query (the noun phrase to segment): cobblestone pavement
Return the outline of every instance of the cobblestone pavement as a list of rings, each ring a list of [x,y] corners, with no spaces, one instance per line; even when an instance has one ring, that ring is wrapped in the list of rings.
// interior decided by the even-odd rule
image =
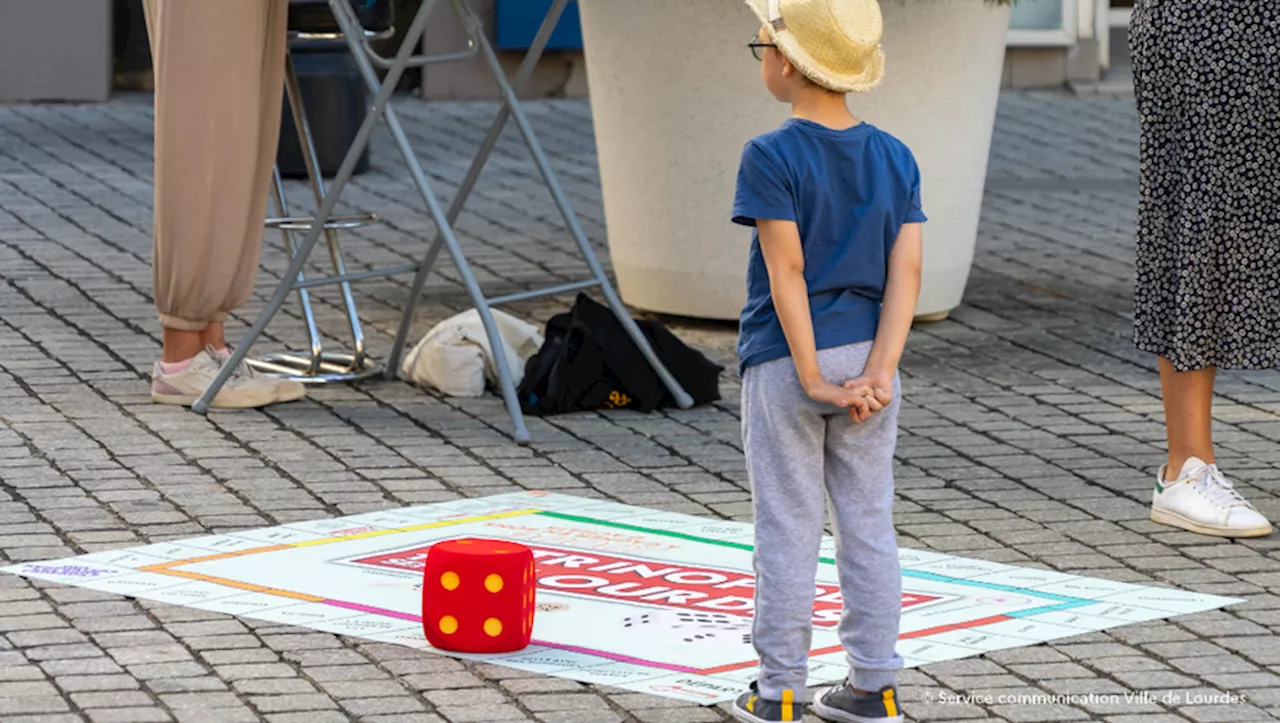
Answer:
[[[1162,457],[1161,412],[1153,360],[1132,350],[1129,333],[1137,135],[1130,100],[1013,93],[1002,98],[979,250],[966,302],[949,320],[916,328],[903,363],[907,404],[902,418],[897,519],[902,544],[1017,564],[1248,598],[1241,606],[907,671],[901,696],[908,713],[919,720],[1271,721],[1280,715],[1280,539],[1227,542],[1159,528],[1146,519],[1150,477]],[[200,415],[149,404],[145,379],[160,346],[150,295],[151,108],[146,99],[125,97],[103,106],[0,107],[0,556],[5,562],[43,559],[221,531],[538,487],[707,516],[748,519],[749,505],[738,435],[737,382],[726,374],[722,404],[658,415],[584,414],[530,423],[536,443],[523,449],[508,442],[505,412],[497,400],[451,401],[387,381],[318,390],[309,401],[262,411]],[[0,721],[186,722],[501,721],[693,723],[728,719],[722,708],[705,708],[320,633],[0,576]],[[490,292],[580,278],[580,268],[516,139],[506,138],[459,228]],[[1280,519],[1280,373],[1224,374],[1215,415],[1222,463],[1265,513]],[[411,261],[431,232],[384,137],[379,139],[373,171],[357,179],[345,199],[388,220],[347,236],[357,266]],[[530,105],[530,112],[594,243],[605,239],[587,104],[555,100]],[[494,106],[404,101],[399,105],[433,178],[446,195],[463,173]],[[385,353],[408,279],[359,285],[359,304],[376,353]],[[417,331],[468,305],[451,268],[430,282]],[[722,362],[732,361],[733,328],[681,322],[676,329]],[[258,297],[231,324],[250,321],[285,263],[276,239],[269,235]],[[1007,696],[1148,692],[1154,701],[1045,703]],[[321,291],[320,322],[335,344],[343,343],[343,322],[335,294]],[[301,344],[303,328],[292,306],[269,330],[275,346]],[[560,298],[517,306],[514,311],[540,321],[570,301]],[[1239,694],[1235,702],[1215,702],[1214,692]],[[302,204],[306,188],[294,184],[289,192]]]

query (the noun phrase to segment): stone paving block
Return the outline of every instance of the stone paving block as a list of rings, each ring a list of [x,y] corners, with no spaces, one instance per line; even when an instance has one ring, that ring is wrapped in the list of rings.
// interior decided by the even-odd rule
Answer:
[[[1178,709],[1178,713],[1198,723],[1212,723],[1234,721],[1252,721],[1265,720],[1268,716],[1265,712],[1253,706],[1245,704],[1219,705],[1187,706]]]
[[[264,664],[232,665],[223,665],[216,668],[217,675],[225,680],[230,681],[253,679],[278,678],[291,678],[296,676],[295,671],[289,666],[282,663],[268,663]]]
[[[1010,664],[1009,668],[1011,672],[1029,679],[1039,681],[1064,678],[1077,678],[1090,675],[1090,671],[1079,665],[1072,663],[1032,663],[1028,664]]]
[[[445,705],[440,707],[437,712],[452,723],[486,723],[492,721],[527,720],[526,714],[514,705],[506,704],[482,704],[466,706]]]
[[[83,675],[69,675],[57,677],[54,681],[58,688],[69,693],[103,691],[126,690],[139,688],[139,682],[131,676],[122,673],[120,674]]]
[[[253,664],[270,664],[278,662],[282,656],[272,650],[259,647],[251,648],[238,647],[228,650],[209,650],[198,652],[198,658],[214,668],[246,666]]]
[[[903,701],[904,713],[919,721],[968,720],[988,719],[986,711],[980,706],[967,702],[954,702],[956,698],[940,698],[940,691],[929,691],[922,693],[922,698],[910,698]]]
[[[0,681],[6,682],[15,681],[22,681],[43,680],[46,674],[40,668],[33,665],[11,665],[0,667]]]
[[[451,690],[426,691],[423,695],[432,705],[442,708],[464,706],[495,706],[504,704],[508,701],[499,691],[488,689],[481,690]]]
[[[146,693],[136,690],[118,690],[107,692],[90,692],[72,693],[70,697],[72,702],[78,707],[84,709],[134,707],[146,707],[154,703]]]
[[[91,644],[80,644],[50,645],[28,648],[23,651],[26,657],[33,661],[40,662],[98,658],[103,654],[102,650]]]
[[[485,682],[478,677],[468,672],[458,673],[432,673],[408,675],[396,678],[401,684],[413,690],[420,691],[450,689],[463,689],[483,686]]]
[[[209,691],[202,692],[163,693],[158,696],[163,704],[174,710],[185,709],[196,709],[235,708],[241,705],[236,696],[228,691]]]
[[[123,708],[101,709],[88,711],[86,714],[92,723],[160,723],[174,720],[164,709],[156,707],[144,707],[142,708]]]
[[[557,711],[549,713],[535,714],[534,718],[545,723],[618,723],[624,720],[617,713],[601,711]],[[718,716],[709,720],[719,720]]]
[[[242,695],[289,695],[318,693],[317,688],[309,681],[295,677],[288,678],[255,678],[235,681],[230,685],[236,692]]]
[[[33,696],[9,696],[0,698],[0,719],[17,714],[60,712],[70,709],[68,705],[60,696],[38,694]]]
[[[935,674],[938,681],[953,691],[966,691],[985,690],[995,688],[1008,688],[1017,687],[1025,684],[1025,679],[1009,674],[988,675],[956,676]]]
[[[1073,707],[1053,704],[1016,704],[1012,705],[997,705],[991,707],[991,711],[1002,718],[1015,722],[1067,721],[1091,719],[1091,715],[1085,711]]]
[[[303,713],[299,712],[267,714],[264,719],[270,723],[349,723],[350,717],[344,713],[336,711],[310,711]],[[432,717],[424,720],[437,721],[441,719]]]
[[[399,697],[344,699],[340,701],[341,706],[353,715],[363,719],[370,715],[425,713],[425,706],[420,701],[403,694]]]
[[[246,707],[239,708],[221,708],[210,710],[198,710],[186,709],[174,711],[174,719],[179,723],[255,723],[261,720],[260,716],[252,710]]]
[[[262,696],[251,696],[250,701],[254,707],[265,713],[291,711],[322,710],[336,708],[338,704],[327,696],[322,694],[302,694],[298,695]]]
[[[1165,670],[1129,671],[1121,670],[1110,673],[1118,681],[1134,690],[1154,691],[1158,689],[1174,689],[1191,688],[1198,684],[1196,680],[1180,674]]]
[[[1255,672],[1259,669],[1248,661],[1232,655],[1216,655],[1212,656],[1200,656],[1188,658],[1175,658],[1168,661],[1171,666],[1179,670],[1196,675]]]
[[[584,690],[586,686],[576,681],[557,677],[536,677],[532,678],[506,680],[501,683],[502,687],[512,694],[519,695],[533,693],[565,693],[578,692]],[[616,701],[618,697],[611,697]]]
[[[557,693],[535,694],[530,693],[518,696],[519,703],[533,712],[593,710],[607,710],[607,703],[599,696],[589,693]]]
[[[1108,631],[1111,636],[1131,645],[1184,641],[1196,641],[1195,636],[1187,631],[1166,623],[1158,623],[1154,625],[1125,626]]]
[[[285,660],[309,668],[315,666],[357,666],[372,668],[370,661],[355,650],[345,649],[323,649],[319,650],[292,650],[281,652],[280,657]],[[392,663],[387,663],[390,670]]]
[[[323,691],[329,695],[339,699],[352,698],[365,698],[402,696],[406,694],[405,688],[396,681],[388,680],[361,680],[359,681],[333,681],[320,683]]]

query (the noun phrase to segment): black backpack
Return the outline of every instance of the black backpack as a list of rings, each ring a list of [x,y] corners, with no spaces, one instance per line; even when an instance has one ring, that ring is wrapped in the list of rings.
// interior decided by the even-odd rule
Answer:
[[[675,405],[674,399],[611,310],[583,294],[579,294],[570,312],[552,317],[547,323],[543,347],[527,361],[524,378],[517,392],[525,414],[548,415],[604,408],[627,408],[647,413],[656,409]],[[723,368],[688,346],[658,322],[638,319],[638,325],[658,356],[698,405],[719,400],[719,376]]]

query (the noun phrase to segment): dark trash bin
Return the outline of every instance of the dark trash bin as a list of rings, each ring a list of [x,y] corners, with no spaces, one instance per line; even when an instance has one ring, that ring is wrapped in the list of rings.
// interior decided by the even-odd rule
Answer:
[[[363,121],[370,102],[368,91],[356,65],[345,45],[338,47],[307,48],[308,41],[294,41],[291,53],[322,175],[329,178],[336,174]],[[306,168],[290,107],[286,99],[283,109],[280,140],[277,159],[281,175],[286,178],[306,178]],[[365,172],[370,166],[370,153],[367,145],[355,167],[355,173]]]
[[[322,175],[328,177],[335,175],[354,139],[369,107],[369,93],[345,41],[341,39],[296,38],[290,41],[290,48]],[[318,35],[336,35],[340,30],[325,0],[290,0],[288,25],[291,32]],[[289,178],[306,178],[306,168],[291,112],[286,99],[282,115],[281,133],[277,161],[282,176]],[[390,0],[350,0],[361,25],[368,31],[378,34],[390,31],[393,26],[393,10]],[[357,174],[369,169],[369,150],[366,146],[355,168]]]

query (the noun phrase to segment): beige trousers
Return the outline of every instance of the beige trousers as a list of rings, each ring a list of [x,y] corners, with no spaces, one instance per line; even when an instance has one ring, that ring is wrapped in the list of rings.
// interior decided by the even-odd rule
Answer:
[[[257,277],[266,206],[279,137],[287,34],[287,0],[144,0],[155,71],[155,225],[153,272],[154,296],[161,323],[171,329],[197,331],[226,318],[227,313],[249,299]]]

